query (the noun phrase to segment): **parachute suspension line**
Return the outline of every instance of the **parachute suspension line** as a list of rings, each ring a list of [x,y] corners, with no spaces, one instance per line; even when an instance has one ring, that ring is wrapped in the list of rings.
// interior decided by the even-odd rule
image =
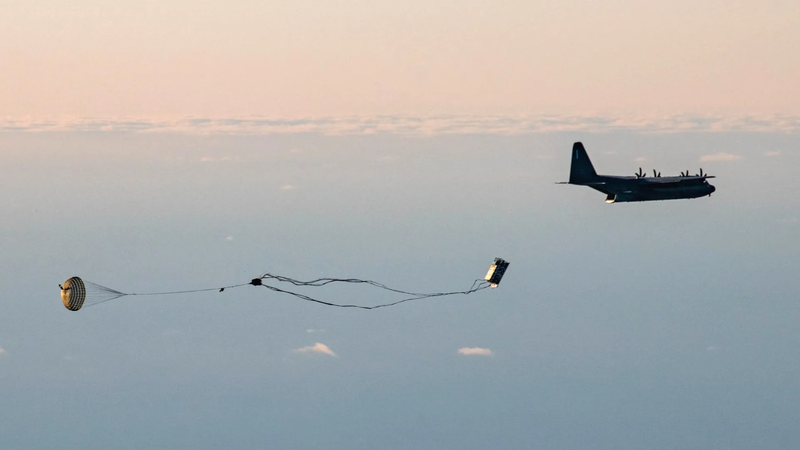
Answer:
[[[251,283],[246,283],[221,287],[190,290],[146,293],[126,293],[114,290],[103,286],[88,282],[83,282],[87,285],[91,285],[94,289],[86,291],[99,293],[95,296],[96,300],[90,301],[88,293],[86,301],[83,305],[85,307],[93,306],[125,296],[147,296],[168,295],[214,291],[221,292],[227,289],[249,285]]]
[[[87,292],[87,296],[94,291],[101,295],[115,295],[119,297],[127,295],[126,293],[110,288],[90,282],[83,280],[83,284],[85,285]]]

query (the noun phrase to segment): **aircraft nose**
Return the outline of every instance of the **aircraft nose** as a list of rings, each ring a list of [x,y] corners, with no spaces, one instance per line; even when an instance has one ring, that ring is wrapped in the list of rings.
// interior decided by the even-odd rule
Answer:
[[[715,192],[716,188],[712,185],[709,185],[710,189],[709,195],[714,192]]]

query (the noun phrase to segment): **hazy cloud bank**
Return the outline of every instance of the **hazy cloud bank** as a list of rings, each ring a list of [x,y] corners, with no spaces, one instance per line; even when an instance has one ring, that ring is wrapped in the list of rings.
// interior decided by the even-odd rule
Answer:
[[[93,132],[162,132],[206,135],[211,134],[257,135],[298,133],[311,133],[329,135],[376,134],[425,135],[458,134],[490,134],[513,135],[547,132],[568,131],[599,132],[620,130],[647,133],[744,131],[751,132],[800,132],[800,116],[777,115],[759,116],[643,115],[610,115],[499,115],[477,116],[460,115],[416,116],[398,115],[326,117],[292,119],[255,117],[239,118],[116,118],[106,119],[63,117],[53,118],[10,117],[0,118],[0,132],[53,132],[70,131]]]

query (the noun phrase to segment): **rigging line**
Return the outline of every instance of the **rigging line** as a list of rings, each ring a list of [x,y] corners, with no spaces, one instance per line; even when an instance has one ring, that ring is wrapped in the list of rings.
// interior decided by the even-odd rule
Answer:
[[[428,298],[461,294],[465,295],[485,289],[489,287],[489,283],[480,279],[475,279],[469,290],[463,291],[428,293],[416,293],[394,289],[373,281],[357,279],[343,279],[323,278],[306,282],[292,279],[287,277],[265,274],[261,279],[267,278],[290,283],[296,286],[308,286],[317,287],[336,282],[367,284],[394,292],[414,296],[389,303],[369,306],[350,304],[337,304],[320,300],[298,293],[263,284],[261,285],[273,291],[288,294],[304,300],[334,307],[347,308],[355,308],[369,310],[392,306],[410,301]],[[252,282],[220,287],[188,290],[146,293],[126,293],[96,285],[116,294],[114,297],[95,302],[87,303],[85,307],[95,306],[125,296],[145,296],[168,295],[214,291],[221,292],[226,289],[235,288],[254,284]]]
[[[321,278],[309,281],[302,281],[282,276],[266,273],[260,279],[273,279],[280,282],[286,282],[298,286],[320,287],[336,282],[362,284],[368,284],[392,292],[415,296],[429,296],[430,294],[424,293],[412,292],[391,288],[381,283],[369,280],[350,278],[345,279],[329,278]],[[473,284],[473,289],[477,282],[483,280],[476,280]]]
[[[144,296],[167,295],[177,294],[202,292],[215,291],[220,292],[221,290],[239,287],[249,285],[252,283],[245,283],[241,284],[220,287],[208,288],[191,290],[173,291],[166,292],[144,293],[128,293],[123,295],[136,296]]]
[[[423,294],[389,303],[371,306],[367,306],[351,304],[338,304],[315,299],[306,295],[278,288],[274,286],[263,284],[260,285],[275,292],[288,294],[304,300],[321,304],[328,306],[344,308],[355,308],[369,310],[392,306],[409,301],[435,297],[462,294],[466,295],[489,287],[489,283],[477,283],[484,280],[475,280],[471,289],[467,291],[451,292],[427,294]]]
[[[267,273],[260,278],[265,279],[273,279],[280,282],[286,282],[298,286],[302,286],[319,287],[336,282],[360,284],[369,284],[373,286],[394,292],[410,295],[424,295],[426,294],[404,291],[395,289],[374,281],[351,278],[342,279],[334,278],[321,278],[309,281],[302,281],[282,276]]]

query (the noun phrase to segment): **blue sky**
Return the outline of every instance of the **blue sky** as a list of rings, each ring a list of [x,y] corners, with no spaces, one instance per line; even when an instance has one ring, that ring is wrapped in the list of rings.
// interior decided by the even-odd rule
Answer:
[[[797,131],[654,131],[625,129],[607,132],[585,131],[450,134],[356,133],[211,133],[112,131],[3,132],[0,136],[3,162],[0,166],[0,266],[5,312],[0,318],[0,443],[3,448],[477,448],[792,448],[798,437],[798,308],[796,302],[799,234]],[[501,287],[464,297],[444,297],[376,311],[336,310],[249,286],[227,292],[159,297],[127,297],[72,314],[61,306],[57,285],[73,275],[121,290],[140,292],[210,287],[245,282],[267,271],[301,279],[323,276],[368,278],[409,290],[462,290],[482,276],[496,255],[512,262]],[[714,196],[695,200],[611,205],[591,189],[552,184],[567,179],[570,145],[581,139],[600,173],[623,174],[656,168],[665,174],[702,168],[717,176]],[[314,291],[326,300],[374,303],[394,297],[362,287]],[[491,355],[462,355],[462,348],[490,349]]]

